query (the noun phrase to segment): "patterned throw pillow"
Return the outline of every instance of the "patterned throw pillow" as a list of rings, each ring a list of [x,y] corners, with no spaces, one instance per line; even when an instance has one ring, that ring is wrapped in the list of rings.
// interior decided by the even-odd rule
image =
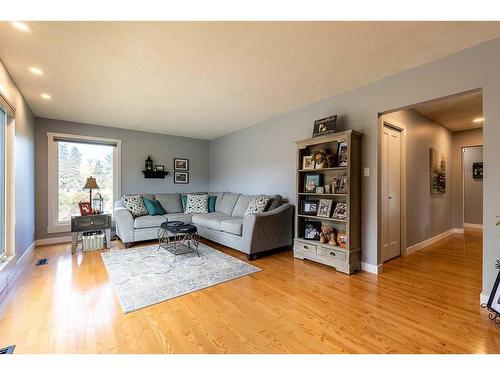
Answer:
[[[261,197],[257,198],[255,198],[251,200],[247,209],[245,213],[245,216],[249,214],[260,213],[264,212],[265,209],[269,201],[269,198]]]
[[[185,211],[186,214],[193,213],[208,213],[208,204],[209,196],[206,194],[187,194],[186,206]]]
[[[125,207],[129,210],[134,218],[141,216],[149,215],[148,214],[148,212],[144,204],[144,203],[143,199],[141,195],[125,195],[122,199]]]

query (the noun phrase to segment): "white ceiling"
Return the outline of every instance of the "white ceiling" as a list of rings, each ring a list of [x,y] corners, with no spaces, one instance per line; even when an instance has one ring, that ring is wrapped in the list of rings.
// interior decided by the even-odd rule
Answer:
[[[0,22],[0,57],[21,90],[36,116],[208,139],[220,136],[435,59],[500,36],[500,23],[458,22],[223,22],[29,22],[32,31],[26,33],[16,30],[7,22]],[[35,76],[27,70],[28,66],[40,67],[45,73],[41,76]],[[40,98],[42,91],[51,94],[52,99],[48,101]]]
[[[473,120],[478,119],[483,117],[482,96],[481,92],[474,93],[447,98],[433,101],[417,105],[413,108],[427,117],[453,131],[461,131],[483,127],[483,122],[474,123]]]

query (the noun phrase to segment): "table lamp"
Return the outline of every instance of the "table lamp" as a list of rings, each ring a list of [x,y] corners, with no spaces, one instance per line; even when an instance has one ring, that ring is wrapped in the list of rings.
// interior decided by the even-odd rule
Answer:
[[[99,189],[99,187],[96,182],[95,177],[94,179],[91,175],[90,177],[86,179],[86,182],[84,187],[83,188],[84,190],[89,189],[90,193],[90,197],[89,199],[91,211],[93,214],[92,203],[92,190],[95,189]]]

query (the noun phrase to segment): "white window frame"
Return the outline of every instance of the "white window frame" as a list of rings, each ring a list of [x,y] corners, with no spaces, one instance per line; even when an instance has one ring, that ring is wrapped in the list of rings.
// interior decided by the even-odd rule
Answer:
[[[5,122],[6,129],[5,130],[5,187],[5,255],[7,258],[7,262],[0,263],[0,269],[3,269],[7,265],[10,260],[14,259],[15,255],[15,212],[14,208],[15,198],[15,129],[15,110],[4,97],[0,94],[0,106],[6,115]]]
[[[108,143],[114,143],[117,145],[113,149],[113,204],[121,195],[121,140],[108,138],[59,133],[47,132],[48,142],[48,218],[47,233],[61,233],[70,231],[70,222],[59,222],[58,217],[58,200],[59,196],[58,185],[58,142],[53,139],[58,138],[70,139],[76,142],[81,141],[85,142]]]

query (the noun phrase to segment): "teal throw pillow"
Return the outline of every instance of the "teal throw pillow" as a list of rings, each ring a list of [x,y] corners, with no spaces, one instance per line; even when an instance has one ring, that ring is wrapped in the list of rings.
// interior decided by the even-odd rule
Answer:
[[[218,196],[213,195],[211,196],[209,196],[208,207],[208,212],[210,213],[215,212],[215,205],[217,197]]]
[[[146,208],[146,209],[151,216],[161,215],[165,215],[166,213],[162,206],[161,205],[157,200],[154,200],[143,198],[144,204]]]

